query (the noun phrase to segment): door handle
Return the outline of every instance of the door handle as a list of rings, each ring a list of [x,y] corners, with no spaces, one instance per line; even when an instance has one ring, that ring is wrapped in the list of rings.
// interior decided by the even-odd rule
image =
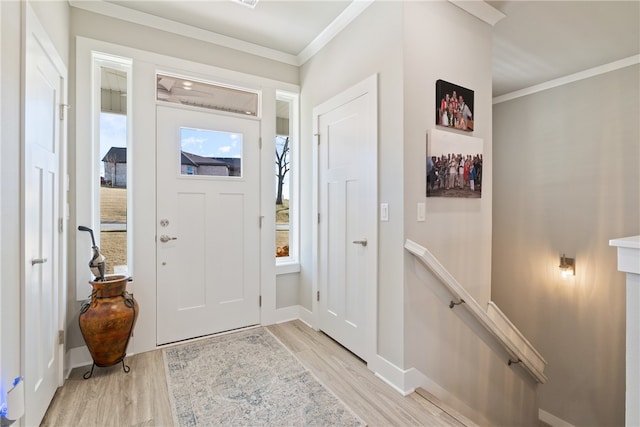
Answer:
[[[177,237],[172,237],[165,235],[161,235],[160,237],[160,241],[164,243],[168,242],[172,240],[177,240]]]
[[[363,246],[364,247],[366,247],[368,242],[367,243],[367,239],[362,239],[364,240],[355,240],[354,239],[353,244],[359,244]]]
[[[38,264],[43,264],[47,262],[47,258],[40,258],[38,259],[32,259],[31,264],[32,262],[32,266]]]

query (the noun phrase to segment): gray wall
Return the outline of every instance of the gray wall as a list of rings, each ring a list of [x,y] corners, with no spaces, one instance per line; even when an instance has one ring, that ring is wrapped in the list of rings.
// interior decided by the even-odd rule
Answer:
[[[312,109],[339,93],[378,72],[379,112],[378,116],[379,154],[379,201],[389,203],[389,221],[379,224],[379,245],[378,342],[379,354],[398,366],[403,364],[403,323],[402,218],[403,206],[401,184],[403,170],[402,159],[402,2],[375,2],[319,53],[301,67],[301,145],[300,150],[301,192],[301,240],[300,305],[311,310],[312,228],[312,146],[314,139],[312,132]]]
[[[492,160],[493,152],[492,129],[492,27],[447,2],[406,2],[404,16],[404,227],[406,236],[426,247],[472,295],[482,309],[486,309],[491,293],[492,197]],[[449,309],[450,296],[440,283],[418,263],[412,255],[405,253],[405,367],[415,367],[431,381],[447,391],[438,396],[482,425],[520,426],[537,424],[536,382],[519,368],[509,367],[506,362],[508,358],[496,343],[472,329],[474,324],[464,316],[465,308]],[[438,78],[474,90],[474,129],[471,136],[483,139],[483,186],[481,199],[426,198],[426,132],[435,126],[436,106],[435,83]],[[418,222],[416,216],[418,202],[426,203],[426,221]],[[469,135],[461,131],[449,130],[448,132]]]
[[[407,237],[427,247],[484,308],[490,298],[491,232],[491,190],[492,124],[491,119],[492,33],[489,25],[446,2],[410,2],[405,7],[405,67],[404,72],[405,172],[404,177],[405,199],[405,230]],[[426,132],[435,126],[436,106],[435,83],[439,78],[474,91],[475,107],[474,116],[475,130],[471,133],[453,130],[449,132],[483,139],[483,184],[482,199],[426,198]],[[417,202],[426,203],[426,222],[416,222]],[[439,35],[446,33],[449,40],[444,44]]]
[[[416,272],[412,257],[403,250],[405,236],[416,240],[434,251],[442,262],[472,293],[483,306],[490,299],[491,234],[491,172],[485,173],[487,187],[481,200],[425,200],[426,153],[425,136],[428,129],[435,126],[435,80],[445,78],[476,91],[476,130],[473,135],[484,139],[485,165],[491,165],[491,28],[448,2],[375,2],[331,43],[301,68],[301,158],[302,188],[312,188],[312,109],[334,95],[375,73],[379,73],[379,201],[389,203],[390,221],[379,224],[378,354],[402,369],[415,368],[447,391],[448,402],[470,414],[481,415],[491,425],[532,425],[537,423],[537,401],[534,381],[506,365],[506,356],[496,353],[444,304],[424,282],[427,272]],[[302,191],[302,259],[300,304],[311,309],[311,192]],[[416,202],[427,202],[427,222],[416,223]],[[448,49],[439,36],[444,33],[451,34],[458,49]]]
[[[640,234],[640,118],[639,97],[640,65],[630,67],[502,103],[494,106],[494,164],[492,297],[546,359],[549,382],[539,389],[541,409],[577,426],[623,425],[625,397],[625,277],[617,271],[616,249],[608,246],[609,239]],[[576,277],[562,280],[558,267],[561,253],[576,258]]]
[[[50,1],[52,0],[34,1],[29,0],[30,5],[31,4],[36,15],[41,24],[51,39],[57,51],[67,67],[69,63],[69,36],[70,8],[67,1]]]
[[[276,308],[279,309],[298,305],[299,283],[299,273],[291,273],[289,274],[281,274],[276,276]]]

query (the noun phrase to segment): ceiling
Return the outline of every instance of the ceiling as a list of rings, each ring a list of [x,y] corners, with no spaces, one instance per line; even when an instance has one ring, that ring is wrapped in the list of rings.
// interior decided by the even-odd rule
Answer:
[[[622,1],[486,1],[506,16],[494,25],[493,56],[493,97],[499,96],[640,54],[640,0]],[[345,1],[299,0],[260,0],[254,10],[227,0],[168,1],[132,0],[94,0],[87,2],[80,0],[69,0],[72,6],[96,9],[96,4],[121,17],[125,14],[135,14],[139,23],[142,16],[153,17],[156,26],[179,23],[182,30],[195,28],[208,34],[222,35],[244,42],[240,47],[265,48],[267,53],[280,52],[289,63],[289,58],[297,58],[298,64],[309,58],[304,53],[327,33],[335,33],[373,0]]]
[[[254,9],[231,1],[221,0],[182,0],[178,1],[120,0],[109,0],[108,3],[114,4],[234,38],[293,55],[297,55],[321,32],[344,11],[351,1],[283,0],[260,0]]]
[[[487,1],[507,16],[494,26],[493,49],[493,96],[498,96],[582,71],[640,54],[640,1]]]

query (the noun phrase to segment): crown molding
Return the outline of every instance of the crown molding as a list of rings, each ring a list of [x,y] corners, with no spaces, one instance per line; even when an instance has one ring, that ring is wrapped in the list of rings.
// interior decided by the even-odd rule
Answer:
[[[71,6],[80,9],[160,30],[165,31],[215,44],[221,46],[292,65],[299,65],[297,56],[289,54],[283,52],[240,40],[217,33],[199,28],[131,9],[115,4],[102,1],[90,1],[68,0]]]
[[[484,1],[474,0],[449,0],[449,2],[462,9],[481,20],[493,26],[502,19],[506,17],[506,15],[497,9],[493,7]]]
[[[94,1],[68,0],[69,4],[73,7],[140,25],[196,39],[290,65],[299,66],[303,64],[316,54],[368,7],[376,0],[355,0],[311,42],[297,55],[290,54],[233,38],[217,33],[131,9],[116,4],[98,0]]]
[[[333,21],[312,41],[297,55],[298,65],[302,65],[316,54],[353,21],[376,0],[355,0]]]
[[[499,96],[493,98],[492,103],[493,105],[508,101],[525,96],[546,90],[603,74],[630,66],[640,64],[640,55],[635,55],[630,57],[572,74],[519,90]]]

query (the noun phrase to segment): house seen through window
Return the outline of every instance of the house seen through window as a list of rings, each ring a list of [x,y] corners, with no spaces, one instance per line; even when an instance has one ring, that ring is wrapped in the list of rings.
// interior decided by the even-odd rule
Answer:
[[[180,155],[181,175],[242,177],[242,165],[243,135],[238,133],[188,128],[180,128],[180,134],[181,150]]]
[[[100,248],[106,259],[106,274],[121,273],[128,274],[127,197],[128,178],[127,171],[127,71],[119,68],[117,63],[112,69],[108,64],[99,65],[100,75],[100,111],[99,115],[100,183],[99,200]]]

